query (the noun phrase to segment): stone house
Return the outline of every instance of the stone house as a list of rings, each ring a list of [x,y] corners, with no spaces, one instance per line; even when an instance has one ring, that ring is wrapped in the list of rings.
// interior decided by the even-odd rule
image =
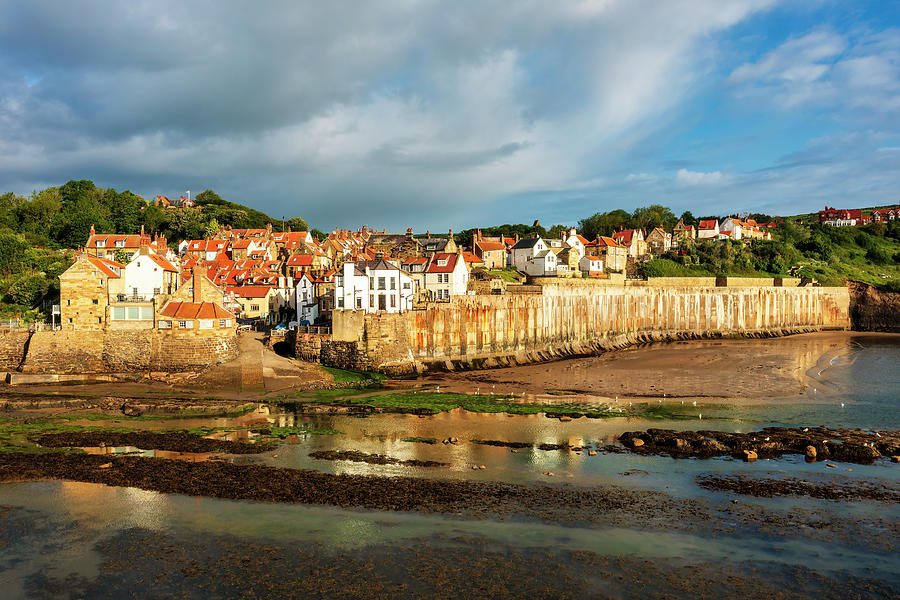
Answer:
[[[607,272],[624,272],[626,268],[628,256],[628,249],[611,237],[603,236],[599,236],[596,240],[586,247],[588,255],[600,257],[603,261],[603,270]]]
[[[675,248],[682,247],[695,241],[697,236],[697,231],[695,227],[691,225],[686,225],[682,219],[680,219],[673,229],[672,238],[672,247]]]
[[[237,330],[235,316],[218,302],[206,299],[222,297],[222,290],[216,288],[208,278],[203,274],[201,269],[194,268],[189,288],[184,283],[177,293],[178,299],[168,299],[156,315],[155,329],[163,334],[178,337],[190,336],[195,337],[234,337]],[[191,295],[190,301],[180,299],[187,290]]]
[[[480,229],[474,233],[472,243],[473,253],[481,259],[487,269],[506,267],[508,262],[508,252],[506,244],[501,237],[484,237]]]
[[[573,276],[580,272],[580,264],[581,254],[577,247],[566,247],[552,250],[556,256],[556,271],[558,276]]]
[[[450,296],[463,295],[467,293],[468,286],[469,272],[461,253],[436,253],[432,257],[424,275],[424,288],[430,300],[435,301],[449,301]]]
[[[60,299],[61,325],[63,329],[86,330],[101,330],[105,328],[107,312],[111,299],[124,292],[122,276],[125,266],[117,262],[83,252],[78,254],[72,266],[60,275]]]
[[[656,227],[646,236],[646,242],[650,252],[656,255],[659,255],[671,249],[672,243],[672,234],[668,233],[661,227]]]

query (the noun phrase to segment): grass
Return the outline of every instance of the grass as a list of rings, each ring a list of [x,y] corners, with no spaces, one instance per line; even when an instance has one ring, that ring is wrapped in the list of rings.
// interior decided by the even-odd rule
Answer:
[[[522,277],[516,269],[512,268],[496,268],[488,270],[488,273],[498,275],[504,281],[508,283],[519,283],[522,281]]]
[[[292,435],[337,435],[343,433],[330,428],[320,427],[315,427],[307,425],[301,426],[286,426],[282,427],[268,426],[263,426],[259,429],[268,429],[271,437],[283,438]]]

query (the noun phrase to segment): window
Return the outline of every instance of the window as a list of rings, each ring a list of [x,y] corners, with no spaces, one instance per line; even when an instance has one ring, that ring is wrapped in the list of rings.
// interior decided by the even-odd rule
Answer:
[[[385,277],[379,277],[378,280],[378,289],[381,290],[385,290]]]
[[[139,314],[139,307],[134,306],[126,307],[127,320],[138,320],[140,315]]]
[[[161,292],[161,288],[156,287],[155,289],[154,287],[154,295],[159,295]]]
[[[356,307],[357,309],[361,309],[362,307],[362,299],[361,297],[357,297],[356,300]]]
[[[260,305],[258,304],[251,304],[250,306],[250,310],[253,311],[259,311],[260,309]]]
[[[392,295],[394,294],[390,295],[390,304],[391,308],[396,308],[396,295]]]
[[[71,300],[67,300],[67,306],[71,306]]]
[[[103,240],[96,242],[96,247],[99,248],[104,248],[105,246],[105,241]]]
[[[70,323],[70,325],[73,321],[73,319],[72,318],[68,318],[68,323]]]
[[[222,328],[227,328],[231,327],[231,320],[229,319],[220,319],[219,322],[219,327]]]
[[[374,300],[374,296],[375,295],[371,294],[369,296],[370,303],[369,301],[369,306],[370,308],[374,308],[375,305]]]
[[[343,276],[337,276],[336,279],[336,287],[343,287]]]
[[[172,321],[166,320],[160,320],[158,323],[158,328],[161,329],[171,329],[172,327]]]
[[[199,322],[199,329],[212,329],[214,325],[214,320],[210,319],[201,319]]]
[[[97,317],[97,322],[98,324],[102,324],[102,319],[101,317]]]
[[[115,246],[118,248],[122,248],[125,246],[125,242],[124,240],[120,240],[115,242]]]
[[[374,276],[370,276],[369,279],[369,287],[370,289],[374,289],[375,285],[375,280]]]
[[[189,320],[180,320],[178,323],[178,327],[181,329],[191,329],[193,326],[193,321]]]
[[[390,288],[391,290],[395,290],[396,288],[396,278],[394,277],[390,277]]]
[[[111,312],[111,316],[112,320],[125,320],[126,314],[125,307],[113,307]]]
[[[344,298],[343,296],[339,296],[337,300],[337,304],[338,308],[343,308],[344,306]]]
[[[98,303],[98,299],[95,298],[91,300],[92,305],[97,305]]]
[[[410,283],[408,282],[404,282],[403,285],[403,289],[410,289]]]

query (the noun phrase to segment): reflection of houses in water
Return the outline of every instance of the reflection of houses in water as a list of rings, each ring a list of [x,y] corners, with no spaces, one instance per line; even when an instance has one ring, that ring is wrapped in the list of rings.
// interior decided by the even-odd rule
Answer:
[[[142,527],[150,529],[163,529],[169,526],[172,503],[168,495],[156,492],[127,487],[111,487],[97,484],[65,481],[58,482],[60,500],[57,504],[60,510],[66,512],[74,519],[87,519],[101,522],[110,515],[116,515],[117,523],[124,527]]]

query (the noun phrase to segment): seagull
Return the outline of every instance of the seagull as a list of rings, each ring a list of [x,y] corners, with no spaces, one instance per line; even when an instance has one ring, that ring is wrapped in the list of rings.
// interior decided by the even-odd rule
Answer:
[[[805,428],[804,427],[803,432],[808,432],[809,430],[809,428]]]
[[[702,419],[702,413],[699,413],[698,416],[701,421]]]
[[[767,436],[765,439],[766,442],[770,441],[770,437]]]
[[[842,402],[841,405],[842,408],[846,405]]]

